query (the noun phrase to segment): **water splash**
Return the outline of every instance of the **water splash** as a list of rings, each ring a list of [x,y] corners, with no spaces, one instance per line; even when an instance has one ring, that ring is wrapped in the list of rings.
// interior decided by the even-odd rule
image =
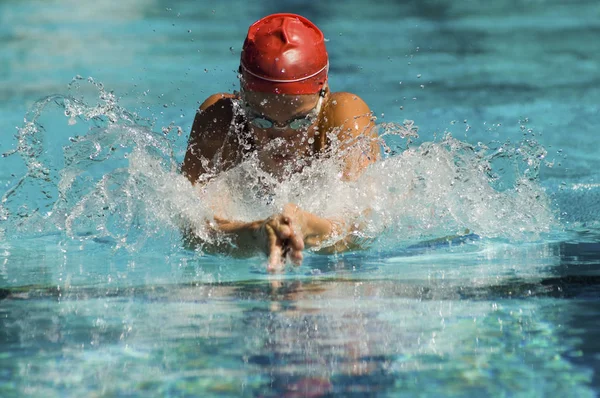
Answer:
[[[23,127],[18,130],[16,148],[3,157],[20,156],[25,163],[26,172],[2,197],[0,204],[0,215],[3,221],[3,229],[10,230],[12,236],[51,233],[63,230],[68,237],[82,239],[111,237],[118,245],[127,241],[124,237],[136,230],[141,213],[139,209],[143,202],[137,192],[145,186],[130,165],[140,151],[155,159],[161,159],[161,167],[174,172],[177,168],[170,142],[166,137],[151,130],[151,123],[120,107],[114,95],[92,79],[85,82],[95,90],[97,103],[91,105],[74,96],[52,95],[38,101],[26,115]],[[76,76],[69,88],[77,92],[83,78]],[[68,118],[65,126],[62,114]]]
[[[82,82],[96,89],[96,103],[91,105],[72,96],[51,96],[37,102],[26,116],[24,126],[19,130],[16,149],[5,156],[21,156],[28,172],[3,195],[0,205],[1,228],[13,235],[60,233],[67,239],[102,239],[119,248],[138,252],[154,239],[164,239],[175,245],[181,245],[181,230],[191,231],[205,241],[227,243],[226,239],[213,234],[208,225],[215,211],[227,218],[249,221],[268,217],[290,202],[324,217],[350,219],[357,225],[356,238],[380,248],[399,247],[427,239],[472,232],[484,237],[512,239],[533,239],[555,227],[555,219],[548,199],[536,180],[546,155],[542,146],[530,139],[517,144],[495,143],[471,145],[446,135],[441,141],[412,145],[418,131],[413,122],[378,124],[384,156],[355,182],[341,181],[341,161],[336,151],[345,144],[348,151],[369,143],[367,139],[357,140],[354,146],[334,141],[329,155],[291,169],[283,180],[262,171],[257,157],[251,152],[240,165],[194,187],[179,172],[179,163],[173,151],[174,141],[163,131],[155,133],[151,123],[120,107],[117,98],[99,83],[77,77],[71,85],[77,89]],[[56,108],[62,114],[58,117],[52,112]]]
[[[537,182],[532,170],[540,166],[531,164],[528,173],[520,174],[503,190],[494,189],[500,178],[492,166],[494,154],[488,155],[489,148],[483,146],[475,147],[447,135],[439,142],[430,142],[406,150],[397,156],[387,158],[367,173],[366,177],[374,183],[376,193],[373,207],[388,230],[387,235],[402,240],[416,240],[473,232],[483,237],[517,239],[536,239],[540,233],[548,232],[555,223],[549,200]],[[529,152],[515,150],[513,155],[506,155],[516,166],[530,161]],[[523,158],[516,157],[516,153],[524,154]]]

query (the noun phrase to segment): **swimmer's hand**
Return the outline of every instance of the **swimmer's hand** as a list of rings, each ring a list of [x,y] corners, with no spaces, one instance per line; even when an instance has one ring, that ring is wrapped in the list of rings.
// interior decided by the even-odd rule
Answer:
[[[268,256],[267,271],[272,272],[282,271],[288,258],[295,266],[301,265],[303,260],[303,252],[305,248],[318,246],[337,232],[332,221],[303,210],[297,205],[289,203],[278,213],[266,219],[249,222],[230,221],[216,216],[214,218],[216,229],[232,236],[237,247],[240,252],[245,252],[258,249],[265,252]]]
[[[268,259],[267,270],[271,272],[279,271],[283,269],[287,258],[289,258],[294,265],[301,265],[303,258],[304,242],[301,229],[295,219],[294,220],[285,212],[274,215],[266,220],[263,226],[266,238]]]
[[[237,248],[237,254],[241,254],[262,251],[268,256],[267,270],[272,273],[283,269],[288,258],[296,265],[300,265],[303,257],[304,242],[296,218],[293,218],[295,222],[292,226],[292,220],[288,215],[288,211],[283,212],[272,216],[267,219],[250,222],[231,221],[214,215],[214,224],[210,224],[216,231],[228,234]]]
[[[281,213],[273,215],[265,221],[263,226],[267,239],[267,253],[269,257],[267,268],[270,272],[281,270],[285,264],[286,258],[289,258],[294,265],[301,265],[303,258],[303,250],[307,247],[312,247],[320,245],[323,241],[329,238],[334,232],[334,224],[329,220],[303,210],[297,205],[290,203],[285,205]]]

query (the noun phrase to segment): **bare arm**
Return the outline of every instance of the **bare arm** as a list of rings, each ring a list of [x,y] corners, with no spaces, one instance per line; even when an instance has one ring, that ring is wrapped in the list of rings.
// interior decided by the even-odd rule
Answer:
[[[269,270],[281,268],[287,256],[298,265],[302,261],[304,248],[313,248],[325,253],[340,252],[360,248],[355,233],[363,227],[353,219],[328,219],[306,211],[291,203],[285,206],[280,213],[268,218],[265,223],[275,236],[274,244],[283,250],[270,250]],[[320,127],[322,131],[328,132],[328,139],[338,141],[330,147],[331,155],[340,157],[343,164],[343,180],[357,180],[368,166],[379,158],[380,147],[371,111],[364,101],[354,94],[346,93],[332,93],[324,110],[324,122]]]
[[[222,93],[210,96],[200,107],[195,117],[188,141],[188,146],[181,170],[191,183],[195,185],[200,181],[208,179],[220,172],[231,168],[239,161],[240,149],[228,137],[231,122],[234,116],[232,102],[235,96],[231,94]],[[236,255],[250,254],[257,251],[257,247],[266,246],[258,240],[265,240],[259,232],[264,220],[247,223],[227,220],[216,215],[207,225],[214,232],[227,234],[231,242],[236,248]],[[186,238],[188,242],[195,244],[200,242],[197,237],[187,234]],[[211,251],[223,251],[216,247],[204,247]]]
[[[331,220],[303,210],[292,204],[287,204],[281,212],[267,219],[250,222],[229,221],[216,216],[211,225],[214,231],[228,234],[231,241],[236,247],[236,254],[243,254],[258,250],[266,251],[269,256],[269,270],[276,270],[281,268],[287,256],[296,264],[302,263],[304,247],[318,247],[328,243],[332,238],[335,242],[322,249],[328,252],[344,251],[358,246],[353,243],[351,235],[353,222],[346,220]],[[201,107],[194,121],[182,170],[191,182],[195,183],[204,176],[211,176],[234,165],[240,150],[227,141],[227,134],[233,115],[231,103],[232,95],[218,94],[210,97]],[[338,149],[341,155],[344,166],[344,179],[351,180],[357,179],[367,166],[375,161],[379,155],[379,148],[372,118],[368,106],[357,96],[347,93],[336,93],[325,110],[327,121],[326,131],[334,131],[341,145]]]
[[[236,97],[231,94],[215,94],[208,98],[201,106],[195,117],[188,142],[188,146],[182,167],[182,173],[194,184],[212,177],[218,173],[234,166],[240,161],[241,156],[240,149],[236,142],[229,139],[229,130],[234,117],[232,99]],[[273,219],[245,222],[225,219],[216,215],[208,223],[208,228],[214,232],[226,234],[228,240],[236,249],[231,253],[240,256],[253,254],[258,251],[265,252],[269,255],[269,269],[275,268],[288,253],[284,249],[284,243],[289,237],[285,231],[280,231],[276,236],[273,226]],[[186,233],[186,242],[193,244],[203,244],[204,249],[211,251],[222,252],[219,244],[208,246],[192,233]]]
[[[354,94],[342,92],[333,94],[325,111],[327,130],[335,133],[335,137],[338,141],[336,150],[343,163],[343,179],[347,181],[353,181],[359,178],[368,166],[378,160],[380,155],[380,145],[372,112],[364,101]],[[306,247],[320,247],[319,251],[327,253],[340,252],[361,248],[361,244],[357,239],[355,233],[364,228],[364,224],[348,216],[342,219],[331,219],[319,217],[315,214],[307,212],[294,205],[290,204],[284,208],[283,214],[292,213],[299,214],[294,218],[303,231],[303,238]],[[371,209],[366,209],[363,213],[368,213]]]
[[[281,213],[275,215],[264,221],[274,238],[276,245],[283,248],[278,251],[271,246],[269,266],[270,271],[279,269],[284,265],[286,255],[296,264],[301,264],[303,257],[303,249],[308,248],[314,248],[323,253],[343,252],[348,250],[357,249],[361,247],[356,240],[353,233],[360,230],[361,226],[356,224],[351,220],[332,219],[321,217],[313,213],[305,211],[295,204],[290,203],[285,205]]]
[[[186,153],[182,167],[182,173],[194,184],[203,176],[217,172],[231,167],[236,157],[236,152],[227,138],[229,128],[233,115],[231,99],[235,97],[231,94],[214,94],[203,103],[196,114],[190,134]]]
[[[374,163],[380,156],[380,148],[372,112],[364,101],[354,94],[342,92],[333,94],[326,111],[326,115],[329,121],[329,130],[337,133],[337,138],[341,144],[338,150],[341,154],[344,166],[343,173],[343,178],[349,181],[356,180],[370,164]]]

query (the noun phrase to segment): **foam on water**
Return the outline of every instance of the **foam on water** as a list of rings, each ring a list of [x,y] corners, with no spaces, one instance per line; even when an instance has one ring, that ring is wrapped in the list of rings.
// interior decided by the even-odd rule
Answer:
[[[292,202],[307,210],[326,217],[351,219],[362,226],[355,235],[379,248],[399,247],[423,240],[470,232],[480,236],[513,240],[533,239],[557,226],[550,203],[537,181],[537,174],[545,153],[540,145],[530,140],[515,144],[505,143],[471,145],[447,135],[438,141],[412,145],[410,141],[417,131],[412,122],[380,124],[381,142],[386,154],[355,182],[341,181],[340,159],[335,156],[323,157],[303,166],[301,172],[285,174],[282,180],[262,171],[256,157],[251,154],[238,166],[195,188],[180,173],[171,126],[157,134],[151,123],[120,107],[115,96],[90,78],[88,82],[98,94],[95,105],[71,96],[52,96],[39,101],[27,115],[17,137],[17,148],[6,156],[21,156],[27,168],[26,174],[9,188],[2,198],[0,213],[4,230],[11,229],[11,236],[60,232],[67,239],[108,239],[116,246],[136,251],[146,246],[147,238],[161,236],[176,245],[181,241],[181,231],[186,228],[208,242],[225,242],[224,238],[211,233],[208,224],[214,211],[228,218],[248,221],[265,218],[280,210],[284,204]],[[503,169],[511,169],[510,174],[496,169],[499,158]],[[74,91],[78,93],[81,78],[76,78]],[[56,116],[54,106],[66,117]]]

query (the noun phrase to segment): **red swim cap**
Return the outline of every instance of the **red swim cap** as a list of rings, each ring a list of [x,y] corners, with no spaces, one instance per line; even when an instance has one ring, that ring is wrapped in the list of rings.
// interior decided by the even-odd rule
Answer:
[[[296,14],[272,14],[261,19],[250,26],[243,48],[241,56],[241,77],[242,85],[245,90],[281,94],[311,94],[319,92],[327,80],[328,66],[328,57],[325,46],[323,33],[309,20]]]

